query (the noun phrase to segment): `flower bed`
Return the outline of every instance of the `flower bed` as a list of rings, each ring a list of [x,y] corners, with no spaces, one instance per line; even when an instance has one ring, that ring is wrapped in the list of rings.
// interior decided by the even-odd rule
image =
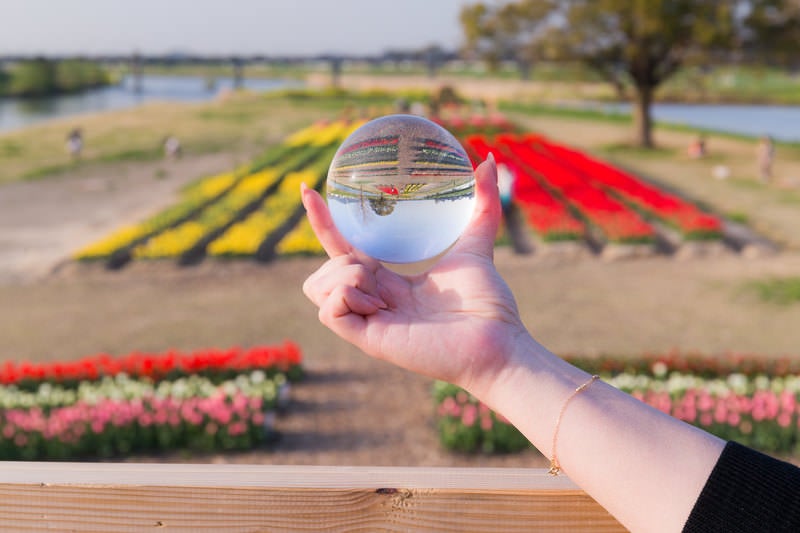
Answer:
[[[190,353],[169,352],[160,354],[133,353],[123,357],[112,357],[102,354],[75,361],[37,364],[6,362],[0,372],[0,460],[34,460],[108,457],[138,452],[184,449],[203,451],[243,449],[251,448],[274,437],[274,413],[287,407],[290,381],[302,377],[301,353],[294,344],[288,342],[281,346],[223,350],[207,350]]]
[[[498,163],[506,166],[515,177],[512,187],[512,196],[524,215],[528,224],[542,240],[550,242],[582,239],[585,234],[585,226],[570,213],[566,205],[547,190],[529,173],[522,168],[510,157],[503,151],[497,149],[482,135],[473,135],[466,138],[464,143],[475,155],[477,159],[482,160],[488,156],[489,152],[493,153]]]
[[[698,355],[669,354],[638,359],[614,358],[570,359],[574,363],[592,373],[599,373],[606,382],[670,415],[702,428],[724,439],[733,440],[769,453],[800,453],[800,362],[790,358],[768,360],[733,353],[710,358]],[[530,446],[516,429],[464,391],[452,385],[437,383],[434,392],[437,409],[439,433],[442,444],[449,449],[472,452],[515,451]]]
[[[328,123],[317,123],[296,132],[238,170],[201,180],[184,190],[180,201],[140,224],[125,227],[77,252],[75,258],[81,260],[107,260],[110,267],[117,268],[132,258],[141,259],[177,258],[183,264],[191,264],[206,254],[228,257],[258,256],[261,245],[269,239],[270,232],[281,226],[300,205],[299,190],[286,191],[290,187],[299,188],[297,174],[302,173],[309,186],[318,186],[322,167],[326,172],[336,145],[363,122],[341,120]],[[301,231],[302,239],[295,238],[281,249],[287,253],[309,253],[320,249],[307,241],[305,233]],[[272,199],[277,191],[282,198]]]
[[[75,253],[74,257],[79,260],[105,260],[131,250],[156,235],[191,219],[208,207],[224,198],[242,179],[274,165],[290,156],[295,149],[284,144],[271,147],[253,160],[251,164],[243,166],[235,171],[203,178],[193,183],[184,189],[179,202],[159,212],[141,223],[123,227],[104,238]]]
[[[559,160],[537,150],[527,141],[505,135],[497,138],[497,145],[502,149],[532,176],[538,176],[546,186],[554,190],[572,206],[588,222],[600,230],[608,241],[630,243],[652,243],[655,238],[655,231],[639,214],[611,196],[603,189],[595,185],[584,176],[566,166]]]
[[[645,183],[628,173],[603,161],[562,145],[558,144],[539,136],[528,137],[528,143],[541,145],[546,151],[584,175],[590,180],[601,185],[642,211],[665,222],[678,231],[687,240],[705,240],[721,238],[722,228],[720,220],[714,216],[703,212],[696,206],[677,197],[666,193],[651,185]]]

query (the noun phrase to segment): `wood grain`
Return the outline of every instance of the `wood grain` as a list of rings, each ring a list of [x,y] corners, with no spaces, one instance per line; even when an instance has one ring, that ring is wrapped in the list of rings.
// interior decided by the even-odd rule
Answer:
[[[625,531],[620,524],[563,475],[553,479],[540,469],[503,469],[324,467],[247,465],[163,465],[76,463],[8,463],[0,464],[0,522],[3,531],[191,531],[437,531],[448,532],[499,531],[579,531],[608,532]]]

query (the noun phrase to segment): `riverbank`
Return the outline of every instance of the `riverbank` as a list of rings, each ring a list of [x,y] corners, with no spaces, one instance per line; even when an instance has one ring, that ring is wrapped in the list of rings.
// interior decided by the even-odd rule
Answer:
[[[337,115],[344,103],[332,108],[278,97],[274,98],[246,91],[224,93],[212,102],[192,103],[152,102],[133,108],[103,113],[92,113],[57,119],[16,131],[0,133],[0,184],[14,181],[37,179],[113,163],[158,161],[164,157],[163,145],[166,136],[175,136],[180,140],[183,153],[197,155],[226,152],[243,163],[264,147],[281,139],[285,133],[322,118],[331,118]],[[73,159],[64,147],[68,131],[80,126],[85,140],[80,159]]]

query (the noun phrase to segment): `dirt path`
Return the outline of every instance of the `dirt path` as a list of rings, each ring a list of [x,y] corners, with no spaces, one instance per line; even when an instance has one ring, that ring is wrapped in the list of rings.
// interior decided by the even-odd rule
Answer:
[[[224,154],[186,157],[181,160],[94,166],[38,181],[18,182],[0,186],[0,282],[30,282],[48,274],[58,264],[82,246],[106,235],[110,230],[123,224],[136,222],[173,202],[180,187],[188,182],[206,175],[229,170],[235,163],[231,155]]]

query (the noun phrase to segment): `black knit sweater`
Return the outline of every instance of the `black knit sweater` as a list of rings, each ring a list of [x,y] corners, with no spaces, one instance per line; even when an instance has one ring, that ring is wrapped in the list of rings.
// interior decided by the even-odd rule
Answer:
[[[684,527],[684,532],[750,533],[755,532],[800,532],[800,468],[765,455],[733,442],[728,442],[704,487]]]

